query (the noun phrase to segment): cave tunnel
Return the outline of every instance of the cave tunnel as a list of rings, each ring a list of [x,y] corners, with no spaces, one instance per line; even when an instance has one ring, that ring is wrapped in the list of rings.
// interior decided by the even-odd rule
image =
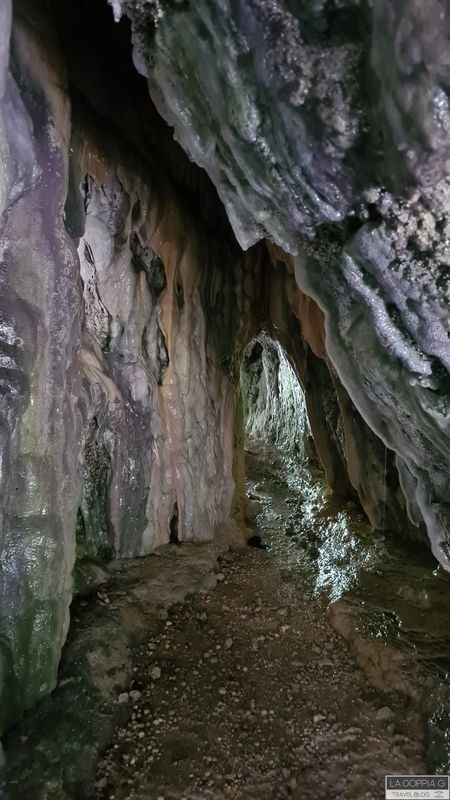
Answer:
[[[275,447],[287,455],[291,454],[300,461],[305,460],[307,452],[313,445],[304,397],[304,392],[297,374],[280,343],[273,340],[267,333],[262,332],[250,342],[245,349],[240,372],[240,387],[242,395],[244,424],[247,450],[259,446],[267,449]]]
[[[448,60],[450,18],[446,2],[237,0],[1,0],[0,22],[0,796],[9,800],[375,800],[426,774],[447,782],[450,763],[450,649],[449,316],[450,190]],[[396,774],[400,787],[385,782]]]

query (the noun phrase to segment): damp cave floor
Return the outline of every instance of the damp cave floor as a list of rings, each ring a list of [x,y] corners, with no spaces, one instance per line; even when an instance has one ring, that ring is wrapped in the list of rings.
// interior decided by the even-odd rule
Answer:
[[[227,552],[221,562],[216,589],[192,597],[170,609],[163,629],[136,649],[134,655],[134,701],[128,721],[115,730],[113,742],[100,759],[91,800],[247,800],[276,800],[289,797],[298,800],[373,800],[384,797],[385,774],[425,774],[426,768],[420,715],[401,692],[386,693],[375,687],[355,661],[345,642],[328,621],[328,595],[313,590],[314,545],[302,546],[284,533],[292,508],[292,493],[270,476],[261,475],[261,464],[252,464],[252,496],[260,500],[260,509],[255,518],[255,530],[269,546],[267,550],[248,547]]]

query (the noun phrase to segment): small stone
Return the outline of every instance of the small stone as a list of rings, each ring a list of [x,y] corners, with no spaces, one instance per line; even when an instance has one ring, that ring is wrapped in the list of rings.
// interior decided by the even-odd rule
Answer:
[[[225,580],[225,575],[222,573],[217,573],[216,577],[217,581],[222,582]]]
[[[376,713],[376,718],[377,720],[386,721],[390,720],[392,718],[393,714],[392,710],[387,706],[386,706],[379,708]]]
[[[232,638],[227,638],[225,642],[225,649],[229,650],[232,646],[233,645],[233,641]]]
[[[129,696],[133,702],[136,702],[141,696],[141,692],[137,690],[132,690],[131,692],[130,690]]]
[[[124,692],[120,694],[119,693],[118,701],[120,704],[124,704],[129,702],[130,697],[128,692]]]
[[[155,681],[158,680],[161,676],[161,668],[155,666],[151,671],[150,675],[151,679]]]

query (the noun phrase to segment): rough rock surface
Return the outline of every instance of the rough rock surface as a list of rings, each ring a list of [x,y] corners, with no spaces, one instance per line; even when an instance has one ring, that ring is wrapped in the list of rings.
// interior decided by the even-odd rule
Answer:
[[[129,15],[116,25],[108,2],[7,0],[0,7],[0,383],[0,731],[54,687],[74,594],[88,593],[105,579],[104,564],[112,557],[144,556],[164,542],[209,541],[232,512],[244,512],[244,409],[239,385],[240,365],[246,347],[264,328],[301,378],[314,446],[332,492],[358,498],[374,527],[421,536],[426,525],[436,557],[448,568],[448,224],[446,50],[441,44],[448,28],[447,9],[436,0],[424,10],[420,3],[366,6],[356,2],[306,3],[300,13],[290,0],[179,4],[113,0],[114,16]],[[147,84],[137,71],[147,74],[151,95],[185,149],[209,174],[190,162],[150,100]],[[238,238],[247,251],[238,247],[223,204]]]
[[[116,54],[116,73],[106,73],[97,64],[94,81],[77,71],[80,41],[85,42],[85,29],[75,7],[62,7],[52,18],[34,3],[16,2],[9,63],[10,3],[2,5],[4,124],[2,139],[6,169],[3,174],[1,342],[2,362],[1,450],[2,506],[0,596],[0,730],[14,720],[22,710],[55,687],[57,665],[68,626],[73,589],[84,591],[99,580],[98,563],[114,556],[142,556],[166,541],[211,540],[217,527],[229,517],[233,496],[233,389],[225,364],[233,347],[234,294],[233,277],[237,253],[210,186],[204,181],[212,220],[211,246],[202,238],[201,184],[197,211],[190,206],[188,161],[155,126],[150,114],[126,141],[116,119],[127,111],[115,108],[115,78],[132,65]],[[161,148],[148,158],[139,150],[148,129]],[[104,139],[98,113],[109,114],[109,140]],[[182,176],[179,202],[170,173],[178,168]],[[142,87],[138,81],[126,101],[131,110]],[[116,31],[107,5],[102,14]],[[114,39],[105,47],[111,59]],[[163,158],[168,165],[159,178]],[[63,52],[64,34],[70,39]]]
[[[71,575],[75,559],[75,524],[80,492],[78,457],[81,420],[75,404],[81,388],[77,363],[80,342],[82,309],[78,262],[75,246],[64,230],[63,211],[67,191],[68,161],[67,141],[71,112],[63,89],[66,77],[54,39],[54,28],[46,28],[46,56],[35,46],[21,17],[17,18],[11,43],[12,59],[8,70],[11,17],[11,3],[1,4],[2,114],[1,269],[0,333],[1,373],[0,447],[1,451],[0,618],[0,729],[22,709],[53,688],[60,654],[69,622],[68,610],[72,595]],[[54,80],[59,70],[60,84]]]
[[[325,315],[327,353],[363,419],[395,454],[412,522],[425,521],[435,556],[449,568],[449,359],[448,228],[450,194],[448,133],[450,129],[448,39],[450,31],[450,14],[445,0],[435,0],[425,8],[420,2],[396,4],[393,10],[388,2],[306,2],[300,7],[288,0],[142,4],[139,0],[113,0],[115,14],[127,13],[132,21],[136,66],[148,77],[150,91],[158,108],[189,155],[206,169],[219,191],[240,244],[247,247],[265,235],[296,257],[296,277],[300,287],[316,299]],[[317,237],[311,246],[305,234]]]

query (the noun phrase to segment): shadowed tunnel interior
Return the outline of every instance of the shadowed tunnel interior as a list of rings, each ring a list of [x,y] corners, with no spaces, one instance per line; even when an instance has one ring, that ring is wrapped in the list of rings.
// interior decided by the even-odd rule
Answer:
[[[384,773],[447,773],[449,762],[448,676],[450,660],[448,582],[450,563],[449,404],[450,124],[448,52],[450,17],[445,0],[418,2],[218,0],[4,0],[0,8],[0,700],[0,785],[5,797],[49,800],[278,798],[370,800],[381,795]]]

